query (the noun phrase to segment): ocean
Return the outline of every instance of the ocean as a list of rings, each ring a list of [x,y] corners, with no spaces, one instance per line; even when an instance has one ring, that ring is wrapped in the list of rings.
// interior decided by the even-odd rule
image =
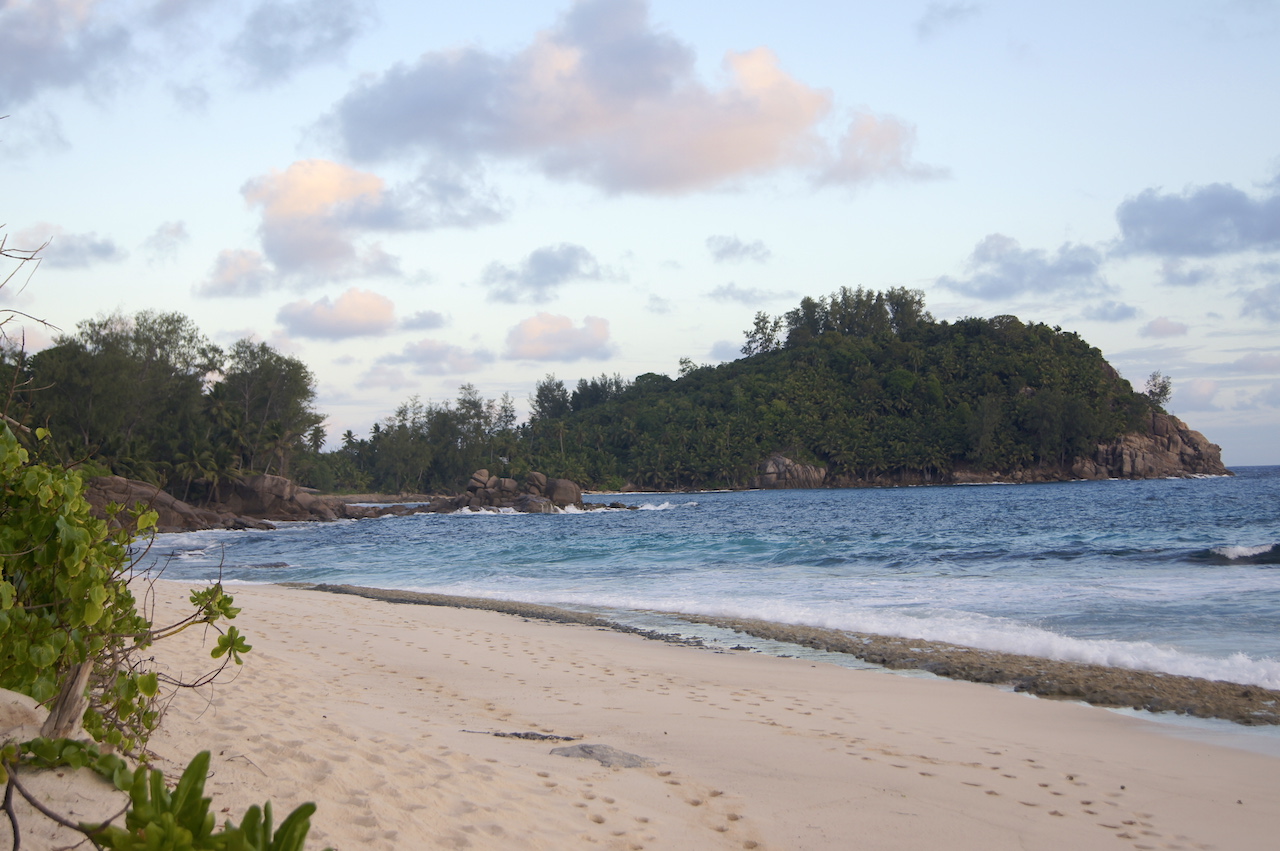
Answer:
[[[273,531],[213,531],[159,535],[139,567],[183,581],[339,583],[535,602],[595,612],[625,623],[732,643],[734,638],[667,617],[666,612],[728,615],[932,640],[1054,658],[1168,672],[1280,688],[1280,467],[1237,468],[1235,477],[876,489],[588,495],[587,502],[624,502],[641,508],[545,515],[467,512],[326,523],[288,523]]]

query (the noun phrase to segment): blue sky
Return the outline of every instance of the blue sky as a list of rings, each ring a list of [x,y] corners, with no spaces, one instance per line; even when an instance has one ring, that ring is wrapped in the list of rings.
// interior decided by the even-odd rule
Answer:
[[[1046,4],[1003,2],[756,2],[608,0],[444,3],[375,0],[0,0],[0,224],[10,249],[50,242],[36,275],[0,290],[0,306],[46,319],[65,331],[103,311],[181,310],[223,345],[253,334],[312,366],[332,438],[349,428],[361,433],[411,395],[444,402],[466,381],[491,398],[508,391],[523,408],[537,378],[675,372],[682,356],[706,364],[734,357],[756,310],[777,313],[842,286],[921,288],[936,318],[1009,314],[1079,332],[1138,387],[1157,368],[1174,379],[1173,411],[1222,446],[1228,464],[1280,464],[1280,3],[1263,0]],[[55,333],[27,323],[28,347],[44,346]]]

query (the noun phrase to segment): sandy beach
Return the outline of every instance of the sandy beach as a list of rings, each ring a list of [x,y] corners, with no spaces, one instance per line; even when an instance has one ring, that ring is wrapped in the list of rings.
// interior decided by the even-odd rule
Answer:
[[[805,661],[672,645],[583,625],[550,623],[490,612],[397,604],[293,588],[258,586],[230,588],[243,611],[236,622],[254,647],[245,664],[214,686],[177,695],[152,743],[159,765],[175,772],[200,748],[213,751],[213,773],[207,791],[236,817],[249,805],[271,798],[280,813],[307,800],[319,803],[308,848],[429,849],[435,848],[780,849],[1271,849],[1280,819],[1280,758],[1170,736],[1160,725],[1077,704],[1037,699],[982,685],[905,677]],[[210,636],[193,629],[156,648],[158,663],[171,672],[192,675],[207,668]],[[608,767],[594,760],[551,754],[554,747],[601,744],[644,759],[638,767]],[[185,585],[156,583],[158,618],[185,598]],[[493,736],[495,732],[572,736],[571,742]]]

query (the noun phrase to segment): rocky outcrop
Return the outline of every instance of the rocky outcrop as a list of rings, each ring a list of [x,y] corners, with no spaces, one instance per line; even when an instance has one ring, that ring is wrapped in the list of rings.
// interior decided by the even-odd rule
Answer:
[[[1221,449],[1173,415],[1152,413],[1149,434],[1128,434],[1111,443],[1099,445],[1093,457],[1077,459],[1071,469],[1072,477],[1086,479],[1115,478],[1139,479],[1144,478],[1185,477],[1199,475],[1230,475],[1221,460]]]
[[[418,496],[407,502],[387,504],[387,497],[379,497],[380,504],[368,504],[370,497],[346,498],[320,495],[280,476],[256,475],[219,485],[215,492],[215,500],[203,508],[191,505],[150,484],[115,476],[100,477],[90,480],[84,493],[95,516],[107,519],[106,507],[112,503],[131,508],[138,504],[158,513],[157,532],[176,532],[209,529],[272,529],[275,521],[328,521],[432,513],[448,513],[466,508],[477,510],[509,508],[524,513],[554,513],[572,505],[581,509],[606,507],[583,504],[581,488],[571,480],[550,478],[539,472],[530,472],[523,485],[510,478],[494,476],[482,468],[473,474],[464,493],[458,496]],[[124,510],[111,521],[118,527],[129,522],[130,514]],[[609,507],[632,507],[613,504]]]
[[[91,507],[91,513],[101,519],[109,519],[113,527],[117,528],[130,523],[131,517],[128,510],[138,504],[158,513],[156,529],[161,532],[175,532],[214,528],[275,528],[262,520],[219,507],[194,507],[151,484],[116,476],[95,477],[88,481],[84,494]],[[126,508],[113,516],[108,514],[106,507],[112,503]]]
[[[1110,442],[1098,445],[1092,455],[1078,458],[1066,466],[1047,464],[1011,470],[995,471],[958,466],[950,471],[900,471],[882,473],[870,479],[831,475],[825,468],[800,464],[776,452],[761,462],[758,475],[749,480],[748,488],[869,487],[938,484],[968,484],[997,482],[1035,483],[1081,479],[1135,479],[1188,477],[1204,475],[1232,475],[1221,461],[1221,448],[1174,416],[1162,413],[1152,413],[1148,433],[1130,433]]]
[[[336,501],[318,496],[300,487],[287,478],[270,475],[254,475],[220,485],[216,494],[216,500],[220,507],[233,514],[250,516],[270,521],[323,520],[335,520],[340,516]]]
[[[468,508],[473,510],[509,508],[526,513],[552,513],[569,505],[584,509],[581,488],[569,479],[549,478],[541,472],[532,471],[526,477],[522,487],[515,479],[493,476],[484,468],[472,474],[467,486],[467,493],[455,499],[454,503],[457,508]]]
[[[822,467],[800,464],[778,453],[773,453],[761,462],[758,475],[749,480],[747,488],[777,489],[820,488],[826,484],[827,470]]]

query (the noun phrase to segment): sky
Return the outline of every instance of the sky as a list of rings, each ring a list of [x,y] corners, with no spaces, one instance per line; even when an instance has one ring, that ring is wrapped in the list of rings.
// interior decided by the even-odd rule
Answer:
[[[1227,465],[1280,464],[1280,1],[1034,3],[715,0],[470,0],[0,0],[0,234],[9,250],[45,246],[38,269],[25,268],[0,290],[0,308],[19,312],[4,331],[38,350],[86,319],[114,312],[181,311],[221,346],[252,336],[304,361],[313,371],[332,446],[346,429],[361,435],[410,397],[445,403],[467,382],[489,399],[509,392],[523,412],[537,379],[677,372],[681,357],[702,364],[735,359],[757,310],[775,314],[844,286],[919,288],[936,319],[1009,314],[1080,333],[1139,389],[1156,369],[1174,382],[1169,409],[1221,446]]]

